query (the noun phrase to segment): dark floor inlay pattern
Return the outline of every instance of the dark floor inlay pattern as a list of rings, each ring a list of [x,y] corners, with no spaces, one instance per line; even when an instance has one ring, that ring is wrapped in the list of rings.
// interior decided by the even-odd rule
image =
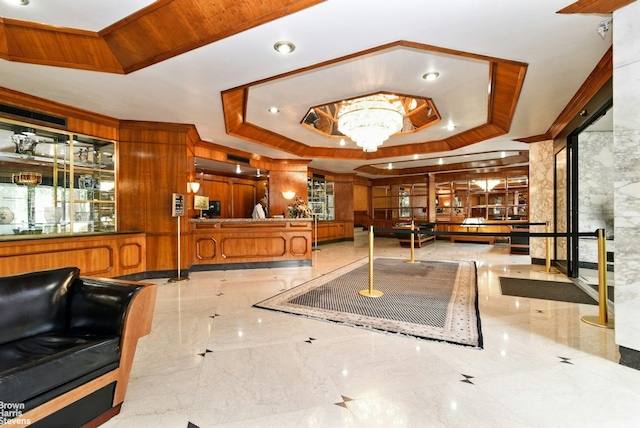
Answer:
[[[207,350],[203,353],[199,353],[198,355],[204,357],[206,353],[209,353],[214,352],[208,349],[205,349]]]
[[[346,403],[354,400],[350,398],[345,396],[343,396],[341,395],[343,401],[336,403],[334,403],[334,404],[344,408],[346,409],[349,407],[347,407]]]
[[[309,339],[304,341],[304,342],[308,343],[312,343],[312,341],[317,340],[317,339],[309,337]]]
[[[216,314],[218,313],[215,314],[211,316],[208,317],[212,318],[215,318],[220,316],[220,314]]]
[[[570,362],[570,358],[558,356],[561,360],[560,362],[562,363],[569,364],[574,365],[572,364],[574,363]]]
[[[188,422],[187,428],[199,428],[198,426],[190,422]]]
[[[465,379],[459,381],[466,383],[474,385],[474,383],[469,380],[474,378],[474,376],[469,375],[461,374]]]

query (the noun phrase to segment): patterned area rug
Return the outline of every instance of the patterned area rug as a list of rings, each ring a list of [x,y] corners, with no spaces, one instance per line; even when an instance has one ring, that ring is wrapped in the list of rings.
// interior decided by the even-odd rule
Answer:
[[[384,292],[383,296],[374,298],[362,296],[357,292],[369,289],[369,272],[368,257],[258,303],[254,307],[266,309],[380,331],[415,337],[421,339],[442,341],[471,347],[482,348],[482,338],[477,298],[476,267],[474,262],[422,261],[415,264],[405,263],[403,259],[375,258],[374,263],[374,289]]]

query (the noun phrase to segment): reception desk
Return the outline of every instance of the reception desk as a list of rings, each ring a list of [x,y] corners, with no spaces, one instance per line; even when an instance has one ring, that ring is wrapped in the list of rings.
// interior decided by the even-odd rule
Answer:
[[[311,266],[313,221],[309,219],[193,219],[190,223],[191,252],[192,256],[191,271],[227,268],[290,266]]]

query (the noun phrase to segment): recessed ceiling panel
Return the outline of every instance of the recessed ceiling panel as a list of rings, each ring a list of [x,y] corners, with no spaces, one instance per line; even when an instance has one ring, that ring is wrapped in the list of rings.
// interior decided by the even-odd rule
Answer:
[[[456,134],[487,122],[489,71],[489,62],[484,60],[404,47],[395,47],[344,61],[251,86],[248,93],[247,120],[255,125],[312,146],[335,146],[336,142],[300,126],[300,122],[310,107],[379,91],[413,95],[433,99],[442,117],[441,126],[434,126],[410,135],[400,135],[390,138],[384,145],[391,145],[448,138],[453,132],[444,128],[449,123],[454,123]],[[421,76],[430,71],[438,71],[439,77],[433,81],[427,81]],[[268,110],[275,105],[280,111],[274,115]]]

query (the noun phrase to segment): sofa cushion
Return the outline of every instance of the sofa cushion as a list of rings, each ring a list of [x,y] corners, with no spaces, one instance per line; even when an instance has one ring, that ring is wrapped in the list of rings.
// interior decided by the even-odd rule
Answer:
[[[27,337],[65,328],[68,322],[67,315],[67,296],[69,288],[72,282],[79,277],[80,269],[73,267],[64,268],[10,276],[0,277],[0,299],[2,306],[0,313],[0,344],[11,342]]]
[[[71,331],[39,335],[0,345],[0,401],[9,402],[24,402],[36,396],[120,360],[119,337],[98,337]]]

